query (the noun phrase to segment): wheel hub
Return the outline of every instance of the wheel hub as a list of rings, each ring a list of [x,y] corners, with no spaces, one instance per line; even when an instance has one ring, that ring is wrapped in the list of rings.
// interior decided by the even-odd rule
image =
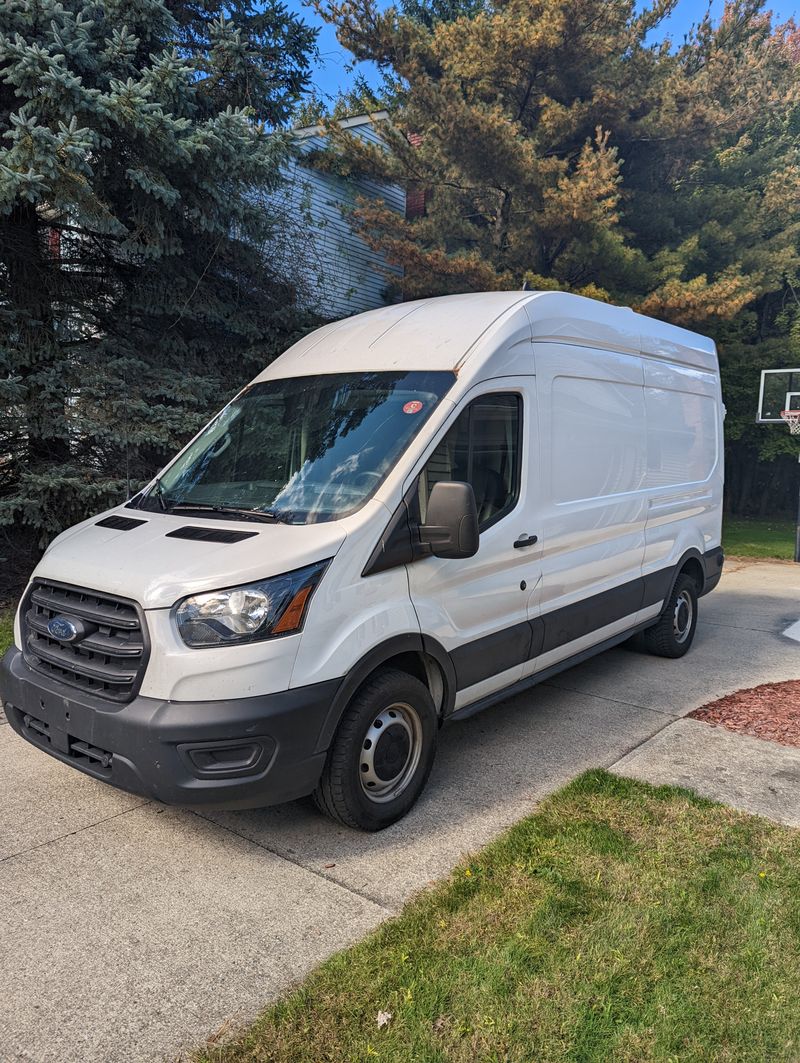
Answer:
[[[693,615],[693,605],[692,598],[688,591],[684,590],[677,596],[673,616],[673,631],[676,641],[681,645],[687,638],[691,630]]]
[[[422,730],[419,716],[410,705],[397,703],[389,706],[374,717],[364,737],[359,762],[359,772],[362,791],[373,801],[381,803],[394,799],[404,790],[413,776],[420,759]]]
[[[373,766],[376,775],[383,781],[391,781],[401,772],[407,761],[411,747],[411,739],[406,728],[399,724],[395,723],[385,729],[378,740],[374,751]]]

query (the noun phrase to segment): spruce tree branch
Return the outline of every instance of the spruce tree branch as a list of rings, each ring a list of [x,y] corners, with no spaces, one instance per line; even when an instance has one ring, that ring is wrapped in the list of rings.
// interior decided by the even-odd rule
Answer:
[[[202,272],[198,278],[192,290],[183,305],[176,319],[167,328],[164,332],[169,332],[178,325],[183,318],[188,308],[191,301],[209,270],[222,242],[225,234],[223,232],[220,236]]]

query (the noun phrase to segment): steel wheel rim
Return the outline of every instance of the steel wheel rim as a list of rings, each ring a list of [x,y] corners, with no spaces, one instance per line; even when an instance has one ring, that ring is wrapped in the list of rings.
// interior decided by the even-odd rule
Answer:
[[[407,703],[393,703],[374,716],[361,743],[359,763],[359,778],[362,791],[371,802],[382,804],[393,800],[404,792],[414,775],[419,764],[422,752],[422,723],[416,710]]]
[[[688,590],[684,590],[677,596],[673,614],[673,633],[677,644],[683,644],[687,639],[691,630],[693,620],[694,610],[692,597]]]

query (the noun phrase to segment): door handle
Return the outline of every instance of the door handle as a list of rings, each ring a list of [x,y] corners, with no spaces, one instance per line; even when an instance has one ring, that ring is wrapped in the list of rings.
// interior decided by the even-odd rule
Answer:
[[[528,547],[534,545],[538,542],[538,536],[534,535],[528,536],[526,533],[521,536],[515,541],[513,545],[515,549],[519,549]]]

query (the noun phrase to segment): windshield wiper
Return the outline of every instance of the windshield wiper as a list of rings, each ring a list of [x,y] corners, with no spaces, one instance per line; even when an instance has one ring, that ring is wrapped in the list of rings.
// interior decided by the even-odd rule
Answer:
[[[235,516],[245,520],[252,520],[269,523],[291,523],[292,513],[252,509],[244,507],[238,507],[222,504],[213,504],[182,502],[177,502],[169,507],[169,513],[192,512],[201,512]]]
[[[159,477],[156,477],[154,484],[154,492],[163,511],[167,512],[169,508],[165,499],[164,491]]]

